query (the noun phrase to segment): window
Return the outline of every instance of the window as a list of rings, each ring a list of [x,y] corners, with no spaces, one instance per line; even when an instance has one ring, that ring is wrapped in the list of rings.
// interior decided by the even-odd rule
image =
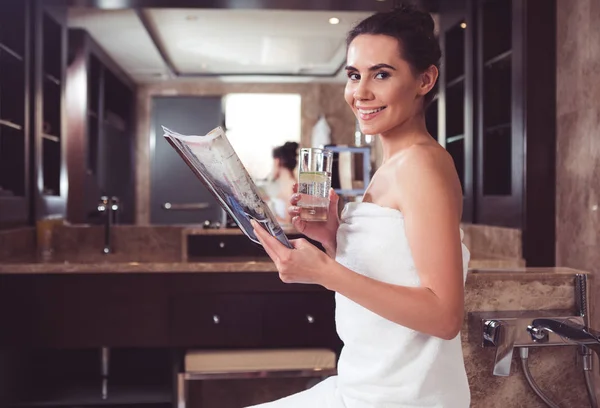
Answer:
[[[301,96],[297,94],[250,94],[230,94],[225,97],[225,124],[228,138],[252,178],[256,180],[262,180],[269,177],[272,169],[272,149],[289,141],[300,142],[301,130]]]

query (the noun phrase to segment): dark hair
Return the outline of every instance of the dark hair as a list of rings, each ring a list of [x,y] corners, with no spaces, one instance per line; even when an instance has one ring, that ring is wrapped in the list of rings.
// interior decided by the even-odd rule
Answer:
[[[295,142],[287,142],[283,145],[273,149],[273,158],[280,160],[281,165],[292,171],[294,170],[297,164],[298,157],[297,156],[297,152],[299,144]]]
[[[432,65],[439,68],[441,55],[439,43],[434,34],[434,21],[429,13],[412,5],[401,5],[390,11],[376,13],[358,23],[347,35],[347,47],[358,36],[363,34],[384,35],[394,38],[399,42],[401,55],[411,66],[415,72],[422,73]],[[424,98],[424,107],[427,107],[437,92],[437,80],[432,90]]]

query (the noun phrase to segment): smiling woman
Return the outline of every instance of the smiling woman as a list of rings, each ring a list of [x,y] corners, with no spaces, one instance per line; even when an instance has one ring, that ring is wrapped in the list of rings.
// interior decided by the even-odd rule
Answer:
[[[334,192],[330,193],[330,216],[325,223],[306,223],[298,218],[297,196],[292,196],[290,212],[296,229],[324,246],[326,255],[304,240],[293,241],[294,250],[283,246],[256,224],[254,228],[265,249],[276,265],[283,283],[318,284],[336,292],[336,327],[344,346],[338,364],[338,375],[324,381],[307,391],[261,406],[265,408],[393,408],[420,406],[444,408],[467,408],[470,403],[470,393],[464,365],[459,333],[463,321],[464,285],[470,254],[463,242],[460,228],[462,193],[452,158],[427,132],[424,112],[435,91],[441,50],[434,36],[434,23],[430,15],[411,6],[402,6],[392,11],[375,14],[359,23],[348,35],[346,101],[357,117],[362,133],[380,135],[384,159],[360,203],[348,203],[338,219],[336,208],[338,200]]]

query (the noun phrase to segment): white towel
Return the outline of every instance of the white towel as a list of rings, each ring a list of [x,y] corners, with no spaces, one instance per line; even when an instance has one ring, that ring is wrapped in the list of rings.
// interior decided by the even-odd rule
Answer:
[[[309,390],[259,407],[264,408],[412,408],[416,407],[449,408],[467,408],[470,404],[470,395],[461,346],[460,335],[451,340],[445,340],[420,333],[392,322],[366,309],[340,294],[336,294],[336,327],[344,346],[338,364],[338,376],[330,378]],[[399,285],[415,287],[421,285],[405,233],[403,215],[397,210],[363,202],[347,204],[342,213],[342,222],[337,234],[337,249],[336,260],[353,271],[383,282]],[[465,279],[470,255],[463,243],[463,268]]]

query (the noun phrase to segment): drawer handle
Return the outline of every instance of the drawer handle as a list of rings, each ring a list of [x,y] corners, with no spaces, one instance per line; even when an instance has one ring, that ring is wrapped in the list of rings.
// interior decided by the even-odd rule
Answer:
[[[225,243],[224,242],[220,242],[219,245],[220,248],[224,248],[225,247]]]
[[[166,210],[175,211],[191,211],[202,210],[210,208],[210,204],[205,202],[191,203],[176,203],[166,202],[162,204],[162,209]]]
[[[220,317],[217,315],[213,315],[213,320],[214,324],[219,324],[220,322]]]
[[[313,316],[309,314],[308,315],[307,313],[306,318],[309,324],[313,324],[315,320]]]

